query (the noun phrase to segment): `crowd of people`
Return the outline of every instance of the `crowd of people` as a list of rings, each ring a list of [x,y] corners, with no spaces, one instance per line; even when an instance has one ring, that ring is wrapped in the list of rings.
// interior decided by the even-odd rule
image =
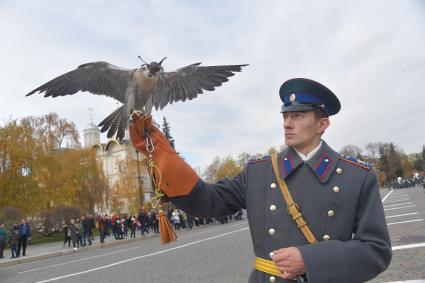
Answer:
[[[150,233],[159,234],[159,222],[157,210],[153,208],[149,209],[141,208],[138,214],[132,213],[122,214],[117,212],[111,215],[103,214],[96,217],[90,214],[84,215],[79,218],[72,218],[68,222],[63,224],[61,228],[64,236],[63,246],[77,250],[81,247],[92,245],[94,238],[94,232],[96,228],[98,229],[100,243],[104,243],[107,237],[113,237],[117,240],[131,238],[135,238],[138,233],[142,236],[147,235]],[[15,223],[10,229],[6,229],[4,224],[0,222],[0,258],[4,258],[4,248],[9,245],[11,252],[11,258],[17,258],[21,256],[26,256],[26,249],[28,241],[31,237],[31,231],[30,226],[25,219],[22,219],[21,224]],[[243,215],[242,209],[233,215],[216,219],[206,219],[193,217],[178,209],[170,207],[166,210],[167,217],[174,229],[178,230],[183,229],[192,229],[193,227],[213,223],[219,223],[223,224],[232,219],[237,220],[241,220]]]
[[[415,175],[409,178],[405,178],[399,177],[391,182],[389,182],[388,187],[390,189],[398,189],[409,188],[413,188],[417,186],[422,186],[425,190],[425,176],[422,176],[418,174]]]

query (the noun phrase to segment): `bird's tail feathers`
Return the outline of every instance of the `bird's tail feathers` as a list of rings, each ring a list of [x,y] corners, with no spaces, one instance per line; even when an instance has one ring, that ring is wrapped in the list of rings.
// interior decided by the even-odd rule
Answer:
[[[126,127],[127,129],[128,123],[127,118],[127,114],[124,106],[121,106],[112,113],[101,122],[97,127],[101,127],[101,132],[105,132],[108,131],[107,133],[107,137],[109,138],[113,137],[116,132],[116,136],[118,140],[122,140],[124,138]]]

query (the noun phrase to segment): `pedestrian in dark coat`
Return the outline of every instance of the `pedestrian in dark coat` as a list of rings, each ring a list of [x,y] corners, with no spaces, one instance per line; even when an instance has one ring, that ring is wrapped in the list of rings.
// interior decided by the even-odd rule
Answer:
[[[13,258],[17,257],[17,248],[19,233],[19,225],[16,223],[14,224],[9,234],[8,242],[10,246],[11,252],[11,258]]]
[[[18,245],[17,257],[19,257],[21,254],[21,247],[22,249],[22,256],[26,256],[26,248],[28,239],[30,239],[31,235],[31,231],[30,226],[27,222],[26,219],[22,219],[21,222],[21,224],[19,226]]]
[[[6,245],[8,236],[5,228],[3,223],[0,223],[0,258],[4,258],[3,252]]]
[[[368,281],[386,269],[390,262],[392,254],[390,240],[378,187],[376,174],[369,165],[361,161],[343,156],[333,150],[320,138],[330,124],[329,117],[340,111],[340,102],[330,90],[318,82],[306,79],[292,79],[284,83],[280,90],[285,136],[285,141],[288,147],[276,156],[260,158],[250,161],[235,178],[222,180],[215,184],[206,183],[197,176],[195,172],[171,147],[159,129],[152,125],[151,117],[140,117],[137,112],[132,115],[133,122],[130,128],[131,141],[137,150],[147,155],[145,133],[147,129],[155,145],[153,160],[161,174],[161,188],[173,203],[190,214],[199,217],[218,217],[232,214],[241,209],[246,209],[255,253],[255,268],[248,279],[250,283],[307,281],[311,283],[334,282],[354,283]],[[284,185],[285,181],[295,203],[289,202]],[[305,221],[300,224],[301,216]],[[311,233],[306,232],[307,226]]]
[[[79,242],[79,238],[80,232],[79,228],[76,224],[75,220],[73,219],[71,219],[69,226],[68,224],[69,233],[70,231],[70,236],[72,241],[73,247],[75,250],[79,248],[80,243]]]
[[[90,245],[92,245],[91,236],[92,223],[88,217],[82,216],[82,242],[83,246]]]
[[[63,245],[65,248],[66,244],[67,243],[68,243],[68,247],[70,247],[71,241],[71,232],[69,228],[69,225],[65,225],[63,228],[64,237],[64,241]]]
[[[154,234],[155,234],[159,233],[159,223],[156,211],[153,208],[150,213],[150,220]]]
[[[98,219],[98,226],[100,238],[100,243],[104,243],[104,241],[107,231],[107,221],[106,216],[99,216]]]

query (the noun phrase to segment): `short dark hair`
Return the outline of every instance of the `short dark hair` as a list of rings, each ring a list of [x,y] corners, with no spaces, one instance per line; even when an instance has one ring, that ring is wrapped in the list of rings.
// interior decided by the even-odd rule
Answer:
[[[330,116],[327,113],[319,109],[315,109],[311,111],[314,111],[315,117],[317,119],[327,118]]]

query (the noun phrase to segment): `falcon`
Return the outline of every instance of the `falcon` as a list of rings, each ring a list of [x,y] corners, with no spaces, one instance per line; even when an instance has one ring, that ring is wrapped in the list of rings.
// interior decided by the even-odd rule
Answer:
[[[139,56],[143,63],[140,68],[132,69],[122,68],[103,61],[88,63],[79,66],[74,70],[55,78],[30,92],[26,96],[36,93],[44,93],[44,97],[55,97],[75,94],[81,91],[111,97],[119,101],[122,105],[102,121],[98,126],[102,132],[107,132],[107,137],[111,138],[115,136],[118,140],[122,140],[129,123],[130,114],[134,111],[142,111],[147,114],[151,113],[153,106],[157,110],[162,109],[168,104],[179,101],[192,100],[205,91],[212,91],[226,81],[236,72],[240,72],[248,64],[238,65],[201,66],[201,63],[195,63],[170,72],[164,72],[162,64],[166,57],[160,61],[148,64]]]

